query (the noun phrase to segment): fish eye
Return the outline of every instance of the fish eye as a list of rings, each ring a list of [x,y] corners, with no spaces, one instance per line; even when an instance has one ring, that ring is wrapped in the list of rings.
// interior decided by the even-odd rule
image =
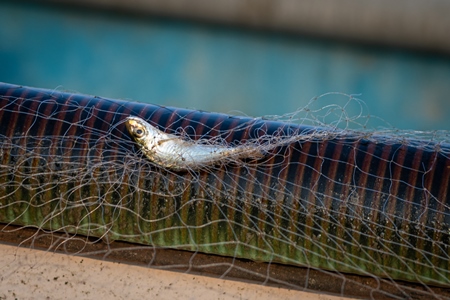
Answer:
[[[140,138],[141,137],[143,136],[145,132],[144,131],[144,130],[139,128],[135,130],[135,135]]]

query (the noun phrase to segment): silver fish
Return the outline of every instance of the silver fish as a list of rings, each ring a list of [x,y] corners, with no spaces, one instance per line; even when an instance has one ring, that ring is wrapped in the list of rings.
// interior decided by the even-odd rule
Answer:
[[[264,157],[263,153],[258,149],[256,145],[242,145],[234,147],[222,145],[210,145],[206,144],[201,141],[185,140],[180,136],[166,133],[151,125],[141,118],[133,116],[129,116],[126,120],[126,127],[133,138],[140,146],[143,153],[153,162],[160,166],[176,170],[194,170],[202,167],[221,163],[228,160],[232,160],[249,158],[258,159]]]

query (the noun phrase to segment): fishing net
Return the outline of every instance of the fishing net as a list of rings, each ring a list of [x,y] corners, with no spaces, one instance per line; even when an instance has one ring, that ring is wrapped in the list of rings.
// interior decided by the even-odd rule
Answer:
[[[261,118],[216,114],[5,85],[1,85],[0,114],[0,218],[3,240],[13,240],[22,246],[79,255],[132,262],[155,268],[210,273],[227,278],[242,278],[266,284],[275,284],[294,289],[319,290],[337,294],[377,299],[389,298],[450,299],[450,206],[448,192],[450,169],[448,131],[419,132],[395,130],[388,124],[365,113],[364,103],[351,95],[327,94],[312,100],[307,106],[291,114]],[[128,116],[138,116],[162,131],[175,135],[192,146],[237,147],[244,146],[260,149],[263,157],[228,155],[214,163],[181,170],[166,168],[149,160],[124,126]]]

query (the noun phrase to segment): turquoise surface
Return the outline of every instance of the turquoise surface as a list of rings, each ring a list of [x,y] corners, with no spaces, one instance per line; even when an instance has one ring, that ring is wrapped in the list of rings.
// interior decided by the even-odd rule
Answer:
[[[229,113],[257,116],[289,113],[305,105],[312,98],[328,92],[339,92],[356,95],[366,103],[369,113],[382,118],[393,126],[403,129],[427,130],[432,129],[450,129],[450,58],[390,49],[375,48],[282,34],[268,33],[158,18],[106,13],[9,2],[0,2],[0,81],[53,89],[74,91],[88,94]],[[319,99],[315,107],[335,103],[344,105],[349,98],[337,95],[330,95]],[[350,115],[359,114],[357,108],[348,108]],[[373,119],[373,125],[388,125]]]

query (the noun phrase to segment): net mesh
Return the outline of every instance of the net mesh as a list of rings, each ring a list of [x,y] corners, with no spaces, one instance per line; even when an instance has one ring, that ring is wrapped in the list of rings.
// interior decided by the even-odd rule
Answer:
[[[374,299],[389,298],[448,299],[450,283],[450,211],[447,189],[449,174],[449,131],[428,132],[393,129],[388,123],[367,114],[364,102],[351,95],[328,94],[315,98],[305,107],[286,115],[252,119],[238,118],[237,126],[229,127],[222,118],[210,123],[171,111],[173,116],[163,126],[149,117],[149,122],[165,132],[175,134],[194,144],[233,147],[246,144],[258,148],[266,155],[261,159],[229,156],[215,164],[179,171],[164,168],[148,160],[140,148],[125,131],[124,119],[135,112],[115,112],[112,118],[101,108],[70,103],[62,108],[56,93],[40,100],[1,96],[10,103],[1,107],[2,131],[0,137],[0,210],[3,240],[14,240],[23,246],[40,248],[83,256],[97,256],[105,259],[130,261],[157,268],[212,273],[224,277],[251,279],[266,284],[278,284],[289,288],[315,290]],[[53,136],[54,126],[41,126],[42,119],[60,128],[60,134]],[[77,117],[69,122],[61,117],[61,110]],[[59,107],[49,112],[44,106],[55,102]]]

